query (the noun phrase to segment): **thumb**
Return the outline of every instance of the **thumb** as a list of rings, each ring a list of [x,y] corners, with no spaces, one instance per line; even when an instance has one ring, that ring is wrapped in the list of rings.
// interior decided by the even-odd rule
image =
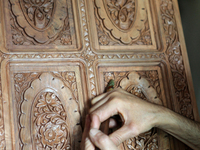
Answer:
[[[92,128],[89,133],[90,138],[94,145],[100,149],[103,150],[112,150],[110,149],[114,150],[118,150],[118,148],[116,146],[107,135],[103,133],[99,130],[94,128]]]

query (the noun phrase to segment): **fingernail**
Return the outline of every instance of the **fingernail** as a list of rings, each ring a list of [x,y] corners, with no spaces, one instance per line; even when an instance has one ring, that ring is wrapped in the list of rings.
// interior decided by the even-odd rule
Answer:
[[[98,130],[93,128],[89,130],[91,131],[88,133],[92,136],[94,136],[100,131]]]

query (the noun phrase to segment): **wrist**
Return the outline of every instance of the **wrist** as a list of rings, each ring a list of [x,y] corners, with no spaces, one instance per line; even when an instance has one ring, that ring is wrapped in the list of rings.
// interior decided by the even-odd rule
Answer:
[[[153,127],[157,127],[158,128],[163,129],[170,124],[169,119],[170,110],[167,108],[159,105],[155,106],[157,107],[156,111],[154,113]]]
[[[176,116],[176,114],[174,112],[167,108],[163,106],[159,106],[159,108],[156,115],[155,120],[154,127],[160,128],[161,129],[165,131],[170,131],[172,127],[173,128],[176,128],[176,125],[179,123],[177,123],[175,118]]]

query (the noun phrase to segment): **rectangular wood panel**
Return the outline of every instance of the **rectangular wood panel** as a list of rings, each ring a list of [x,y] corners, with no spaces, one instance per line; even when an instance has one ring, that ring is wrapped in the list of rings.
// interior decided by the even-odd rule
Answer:
[[[104,52],[105,50],[110,51],[116,51],[120,52],[125,51],[161,51],[163,43],[161,43],[162,39],[160,37],[162,31],[158,26],[160,22],[156,22],[156,20],[159,16],[159,14],[155,7],[155,6],[158,1],[149,1],[142,0],[138,1],[131,1],[123,3],[111,1],[88,1],[88,11],[93,14],[89,15],[91,21],[89,25],[93,34],[91,34],[93,43],[93,48],[99,52]]]
[[[38,2],[34,1],[12,0],[7,0],[2,2],[3,17],[5,21],[5,30],[4,34],[6,38],[5,46],[9,52],[18,52],[25,51],[29,52],[36,51],[41,51],[41,49],[45,49],[45,51],[58,51],[75,51],[80,50],[81,46],[80,32],[79,15],[77,6],[78,6],[76,1],[67,0],[57,1],[50,1]]]
[[[84,66],[81,62],[75,61],[36,61],[31,63],[26,61],[5,61],[3,63],[4,69],[2,70],[2,74],[5,78],[2,84],[3,87],[8,87],[3,90],[3,97],[7,99],[4,104],[4,115],[6,119],[5,121],[6,141],[8,149],[40,149],[43,147],[47,148],[68,149],[66,148],[77,149],[80,145],[81,135],[82,131],[81,126],[81,116],[85,116],[87,94],[85,81]]]

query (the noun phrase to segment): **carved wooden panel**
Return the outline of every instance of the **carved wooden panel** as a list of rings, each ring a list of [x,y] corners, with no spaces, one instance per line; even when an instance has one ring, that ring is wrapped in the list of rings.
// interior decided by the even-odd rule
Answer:
[[[54,149],[64,149],[79,150],[81,136],[84,126],[85,116],[90,106],[90,100],[97,95],[103,92],[109,79],[115,79],[116,87],[120,87],[131,93],[138,96],[144,100],[163,105],[191,119],[198,120],[198,114],[187,55],[178,8],[177,0],[58,0],[0,0],[0,63],[1,67],[0,82],[0,149],[5,150]],[[188,149],[188,147],[182,144],[162,131],[154,128],[153,130],[126,141],[120,147],[121,150],[142,149],[174,150],[179,149]]]
[[[79,24],[75,24],[78,20],[77,6],[76,2],[72,2],[71,0],[66,1],[66,0],[57,1],[55,0],[41,0],[37,1],[27,0],[7,0],[3,2],[4,10],[3,10],[5,21],[6,19],[5,26],[6,30],[4,34],[8,37],[5,44],[9,51],[15,52],[22,51],[43,51],[41,49],[46,49],[46,51],[52,51],[52,49],[56,49],[61,51],[65,50],[78,50],[81,48],[80,41],[80,32],[79,28],[80,28]]]
[[[9,119],[6,123],[5,129],[9,135],[5,140],[11,142],[11,145],[8,145],[8,149],[12,147],[16,149],[22,149],[26,150],[33,149],[77,149],[80,145],[82,129],[81,124],[82,123],[81,116],[85,114],[85,101],[87,94],[85,90],[85,85],[80,84],[78,83],[84,82],[85,75],[84,74],[84,65],[78,62],[59,62],[59,68],[55,62],[38,62],[38,66],[35,66],[27,62],[20,62],[5,62],[5,67],[9,66],[5,72],[5,74],[9,72],[9,76],[5,79],[10,82],[10,84],[4,85],[11,89],[12,93],[11,95],[6,89],[5,91],[9,98],[7,102],[11,105],[4,105],[4,115]]]
[[[156,3],[155,1],[135,0],[115,1],[97,0],[93,0],[88,3],[89,7],[89,11],[94,14],[89,16],[91,21],[89,25],[92,30],[93,34],[92,35],[93,45],[92,45],[95,50],[107,50],[112,51],[112,49],[118,50],[129,51],[134,49],[134,51],[158,51],[162,50],[161,47],[160,38],[158,38],[160,30],[154,22],[157,17],[157,10],[152,6]]]

